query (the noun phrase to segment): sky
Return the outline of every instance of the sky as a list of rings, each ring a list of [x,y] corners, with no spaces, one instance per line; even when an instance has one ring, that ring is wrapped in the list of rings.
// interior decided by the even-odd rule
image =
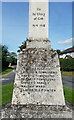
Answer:
[[[26,40],[26,38],[29,38],[29,3],[27,2],[3,2],[2,5],[2,43],[3,45],[7,45],[10,52],[15,51],[13,52],[17,52],[18,48],[22,43],[22,42]],[[49,5],[49,39],[51,42],[51,48],[56,49],[64,50],[72,46],[72,37],[73,39],[72,32],[72,2],[50,2]]]

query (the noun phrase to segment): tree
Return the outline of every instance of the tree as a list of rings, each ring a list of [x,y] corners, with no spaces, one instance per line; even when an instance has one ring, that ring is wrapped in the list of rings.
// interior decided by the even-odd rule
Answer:
[[[0,74],[2,70],[2,46],[0,44]]]
[[[11,62],[13,66],[14,65],[17,63],[17,58],[16,60],[17,54],[14,52],[10,52],[7,58],[7,60],[10,64]]]
[[[29,39],[25,39],[27,40],[21,43],[23,44],[20,46],[19,45],[19,50],[16,51],[18,52],[23,51],[21,50],[26,48],[26,41]]]
[[[61,52],[59,49],[56,50],[57,52],[59,56]]]
[[[62,71],[73,71],[74,69],[74,58],[66,58],[68,59],[64,58],[60,58],[60,66]]]
[[[8,65],[7,57],[8,57],[9,52],[8,51],[8,47],[4,45],[2,47],[2,68],[6,68]]]
[[[8,67],[9,63],[12,63],[14,65],[16,64],[17,60],[16,58],[17,56],[16,53],[13,52],[10,52],[8,51],[8,47],[4,45],[0,45],[0,49],[1,51],[0,51],[0,63],[1,63],[2,60],[2,69],[7,68]],[[1,65],[1,64],[0,64]],[[0,67],[1,67],[1,66]]]

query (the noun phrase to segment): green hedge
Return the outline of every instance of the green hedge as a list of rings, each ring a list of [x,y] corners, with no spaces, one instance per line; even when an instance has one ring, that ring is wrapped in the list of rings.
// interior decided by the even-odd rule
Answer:
[[[74,58],[62,58],[58,59],[60,60],[60,66],[62,71],[74,71]]]

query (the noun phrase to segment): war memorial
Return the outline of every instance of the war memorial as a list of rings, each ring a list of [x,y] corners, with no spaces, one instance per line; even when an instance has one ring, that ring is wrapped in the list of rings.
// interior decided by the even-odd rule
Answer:
[[[20,120],[24,118],[24,119],[31,118],[49,118],[49,119],[50,120],[50,118],[65,118],[65,119],[72,118],[72,111],[65,105],[65,101],[64,96],[62,82],[60,68],[59,60],[57,52],[52,49],[51,48],[51,44],[49,39],[48,41],[49,26],[50,28],[49,21],[49,5],[48,1],[44,2],[35,2],[31,0],[29,2],[29,38],[26,42],[26,49],[23,49],[18,55],[17,66],[13,92],[12,101],[11,105],[7,107],[2,110],[2,118],[9,118],[9,119],[13,118],[20,119]]]

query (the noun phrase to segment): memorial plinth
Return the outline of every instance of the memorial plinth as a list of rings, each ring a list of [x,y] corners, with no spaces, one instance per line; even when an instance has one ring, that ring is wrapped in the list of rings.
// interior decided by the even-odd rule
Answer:
[[[45,49],[29,48],[31,49],[25,50],[25,54],[19,54],[18,59],[17,69],[17,73],[15,78],[14,89],[13,95],[12,104],[16,104],[17,106],[18,102],[20,105],[30,104],[41,105],[60,105],[64,106],[65,104],[63,92],[62,82],[61,77],[60,69],[58,56],[56,52]]]
[[[18,56],[16,74],[14,84],[14,88],[13,93],[12,102],[11,106],[9,106],[5,109],[3,110],[2,114],[2,118],[72,118],[72,111],[68,108],[65,105],[65,101],[63,91],[62,81],[61,76],[59,60],[57,52],[51,49],[50,45],[50,41],[48,40],[48,36],[49,16],[49,7],[48,2],[30,2],[29,5],[29,40],[25,43],[27,43],[27,49],[24,50],[20,52],[20,53]]]

